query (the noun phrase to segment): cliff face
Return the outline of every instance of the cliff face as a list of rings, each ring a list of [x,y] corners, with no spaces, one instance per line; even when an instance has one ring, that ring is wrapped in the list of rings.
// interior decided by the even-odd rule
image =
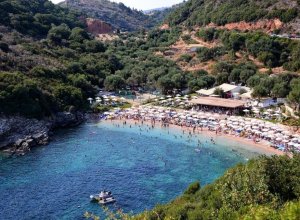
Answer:
[[[106,34],[113,33],[113,30],[112,26],[100,20],[91,18],[87,18],[86,21],[87,28],[88,32],[92,33],[93,35],[98,36],[100,34]]]

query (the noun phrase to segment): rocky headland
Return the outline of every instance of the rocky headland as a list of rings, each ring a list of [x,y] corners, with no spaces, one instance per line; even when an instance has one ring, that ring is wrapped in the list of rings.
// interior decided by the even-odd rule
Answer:
[[[84,115],[78,112],[76,113],[61,112],[56,114],[53,118],[49,119],[44,119],[40,120],[34,119],[30,119],[19,116],[0,116],[0,151],[4,152],[8,154],[23,155],[28,152],[34,147],[48,144],[50,140],[50,137],[53,131],[58,128],[63,128],[76,126],[80,124],[84,121]]]

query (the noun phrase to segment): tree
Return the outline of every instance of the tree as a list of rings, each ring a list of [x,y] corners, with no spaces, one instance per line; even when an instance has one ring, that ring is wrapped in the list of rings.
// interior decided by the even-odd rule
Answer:
[[[218,34],[217,30],[214,28],[202,28],[202,30],[201,28],[197,34],[197,36],[198,36],[204,40],[205,41],[212,41],[217,38],[217,34]]]
[[[175,89],[175,84],[172,80],[167,74],[166,76],[162,77],[159,78],[157,84],[158,82],[158,86],[161,90],[163,94],[168,94],[173,91],[174,87]]]
[[[89,41],[85,41],[85,49],[87,52],[94,53],[100,53],[105,52],[106,48],[105,48],[104,44],[97,40],[87,40]]]
[[[269,96],[267,95],[269,94],[267,89],[263,86],[259,84],[260,85],[258,85],[254,87],[252,95],[253,97],[261,99],[263,97]]]
[[[122,89],[125,85],[125,80],[121,77],[117,75],[111,75],[107,77],[106,78],[104,82],[105,89],[109,91],[115,91],[119,89]]]
[[[223,73],[219,73],[216,77],[216,84],[219,85],[223,84],[224,83],[228,83],[229,74],[226,72],[221,72]]]
[[[84,29],[77,27],[75,28],[73,28],[71,32],[70,37],[69,36],[70,41],[79,42],[77,43],[82,43],[86,40],[89,40],[90,38],[88,34]]]
[[[47,38],[50,39],[48,40],[54,44],[59,45],[66,44],[70,36],[71,32],[70,28],[65,24],[62,24],[58,26],[54,26],[49,30]]]
[[[233,69],[230,74],[228,78],[229,81],[232,82],[239,83],[240,79],[241,70],[237,68],[235,69]]]
[[[85,99],[84,98],[81,90],[72,86],[61,84],[59,84],[53,88],[53,94],[55,98],[59,105],[61,111],[62,110],[67,110],[72,106],[76,107],[78,109],[82,108],[82,106],[84,106]]]
[[[273,88],[271,92],[272,96],[280,98],[286,98],[289,93],[289,89],[287,83],[285,83],[284,81],[280,83],[276,83]]]
[[[293,103],[296,108],[296,111],[299,111],[300,107],[300,80],[299,78],[297,79],[292,80],[291,85],[291,90],[288,96],[288,100]]]
[[[222,98],[226,95],[225,94],[224,90],[220,88],[216,88],[214,91],[214,95],[216,95]]]
[[[239,51],[243,46],[244,48],[245,42],[245,37],[238,33],[232,32],[234,33],[230,34],[229,38],[230,48],[235,51]]]

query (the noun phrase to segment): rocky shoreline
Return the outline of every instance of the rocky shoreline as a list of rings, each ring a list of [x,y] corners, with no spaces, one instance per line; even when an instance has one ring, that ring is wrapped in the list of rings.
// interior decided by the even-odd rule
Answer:
[[[77,126],[82,123],[85,119],[84,114],[79,112],[75,113],[64,112],[60,112],[55,115],[52,119],[46,119],[40,120],[34,119],[30,119],[18,116],[0,116],[0,151],[10,155],[23,155],[28,152],[34,147],[48,144],[53,131],[58,128],[64,128]]]

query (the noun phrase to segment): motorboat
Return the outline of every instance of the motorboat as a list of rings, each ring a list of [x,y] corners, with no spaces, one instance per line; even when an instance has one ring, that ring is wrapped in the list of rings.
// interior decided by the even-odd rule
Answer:
[[[99,204],[103,204],[103,205],[116,202],[116,201],[111,192],[109,191],[102,191],[98,194],[90,195],[91,202],[98,202]]]

